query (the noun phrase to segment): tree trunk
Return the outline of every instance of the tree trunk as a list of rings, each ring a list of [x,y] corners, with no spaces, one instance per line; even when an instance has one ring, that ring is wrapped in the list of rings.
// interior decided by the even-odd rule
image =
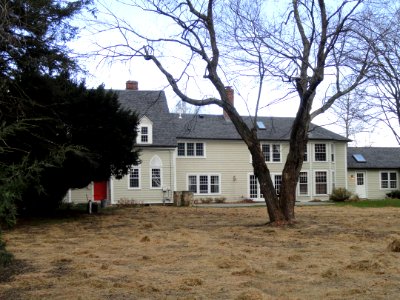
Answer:
[[[255,142],[248,146],[250,152],[252,156],[252,162],[254,173],[260,185],[260,191],[264,198],[267,208],[269,219],[269,223],[278,225],[286,222],[285,217],[279,205],[279,199],[276,193],[270,174],[270,172],[266,164],[264,156],[261,147],[260,143],[257,138]]]
[[[305,150],[308,140],[308,132],[311,119],[310,113],[315,91],[308,96],[302,98],[298,112],[292,126],[289,151],[282,174],[282,181],[280,193],[280,208],[287,222],[292,223],[295,219],[295,215],[294,210],[296,198],[296,189],[300,172],[303,164]]]

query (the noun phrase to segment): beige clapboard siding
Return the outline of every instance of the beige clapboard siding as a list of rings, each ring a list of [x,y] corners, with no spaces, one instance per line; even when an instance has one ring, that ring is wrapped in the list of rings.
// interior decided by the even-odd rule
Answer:
[[[90,200],[93,200],[93,185],[92,183],[88,185],[88,186],[81,189],[72,189],[70,190],[71,196],[71,202],[76,203],[87,203],[89,199]],[[68,198],[68,193],[67,196]]]
[[[366,194],[366,198],[371,199],[381,199],[385,198],[387,193],[394,189],[381,189],[380,184],[380,171],[396,171],[394,170],[365,170],[359,169],[355,170],[351,168],[348,172],[348,183],[349,189],[352,193],[356,193],[356,172],[364,172],[365,174]],[[397,171],[397,185],[399,190],[399,175]]]
[[[140,166],[140,189],[129,189],[129,176],[125,176],[119,180],[113,179],[112,185],[114,193],[113,198],[113,202],[116,203],[130,201],[134,201],[138,203],[162,203],[164,197],[169,197],[171,200],[174,186],[174,175],[175,171],[174,169],[173,160],[175,149],[166,149],[146,148],[142,150],[140,158],[143,162]],[[151,178],[150,161],[156,155],[161,159],[162,163],[161,173],[162,179],[162,186],[171,188],[169,192],[165,193],[160,189],[155,189],[151,188]]]
[[[194,198],[215,197],[224,197],[230,200],[235,201],[248,197],[249,190],[249,174],[253,173],[250,155],[246,146],[242,141],[205,141],[206,158],[186,158],[177,157],[177,191],[188,189],[187,178],[188,174],[219,174],[221,182],[221,191],[220,195],[198,195]],[[298,196],[298,200],[310,200],[314,198],[314,170],[323,170],[328,172],[328,191],[330,191],[332,184],[332,171],[334,171],[337,185],[346,185],[346,164],[345,160],[346,154],[346,143],[337,143],[335,151],[335,162],[330,162],[330,142],[311,142],[308,149],[309,157],[309,162],[303,164],[303,171],[308,171],[309,177],[309,188],[310,192],[308,196]],[[275,142],[271,141],[270,144],[281,144],[281,163],[268,163],[271,174],[281,174],[289,149],[289,144],[286,142]],[[328,162],[313,162],[314,143],[326,143]],[[327,200],[329,195],[323,197],[319,195],[318,199]]]
[[[220,178],[221,193],[217,195],[204,195],[196,196],[197,198],[206,197],[225,197],[230,200],[239,200],[243,195],[243,198],[247,196],[247,181],[248,174],[251,170],[250,155],[244,142],[240,141],[204,141],[206,158],[177,157],[176,161],[177,169],[177,191],[188,190],[187,176],[190,174],[218,174]]]
[[[336,169],[335,173],[336,177],[336,187],[341,187],[348,188],[347,183],[347,160],[346,162],[347,156],[347,144],[345,143],[335,143],[336,154],[335,155],[335,163]]]

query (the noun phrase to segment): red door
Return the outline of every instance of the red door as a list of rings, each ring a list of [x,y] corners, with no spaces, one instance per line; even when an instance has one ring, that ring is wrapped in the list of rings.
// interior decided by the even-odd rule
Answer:
[[[106,199],[107,199],[107,181],[103,181],[99,182],[94,182],[94,200],[96,201],[100,201]]]

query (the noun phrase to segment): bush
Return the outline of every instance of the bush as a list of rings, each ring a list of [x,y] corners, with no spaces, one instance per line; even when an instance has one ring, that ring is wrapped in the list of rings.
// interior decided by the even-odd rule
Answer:
[[[336,188],[334,189],[333,189],[329,199],[336,202],[340,202],[348,200],[352,195],[353,194],[346,189],[344,188]]]
[[[396,199],[400,199],[400,190],[396,190],[392,191],[386,194],[387,197],[389,198]]]
[[[0,235],[0,269],[3,267],[5,267],[10,264],[13,258],[13,255],[6,250],[5,247],[5,242],[2,241],[1,236],[1,232]]]

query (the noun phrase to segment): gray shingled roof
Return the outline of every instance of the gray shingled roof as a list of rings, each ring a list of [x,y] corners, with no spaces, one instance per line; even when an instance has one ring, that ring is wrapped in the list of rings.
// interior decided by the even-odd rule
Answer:
[[[177,129],[177,138],[204,139],[220,139],[235,140],[240,139],[240,137],[232,123],[224,119],[223,115],[183,115],[180,119],[178,115],[176,115],[174,123]],[[281,140],[286,141],[290,139],[291,126],[294,118],[280,117],[258,117],[258,121],[262,121],[267,129],[264,130],[258,129],[258,135],[261,140]],[[312,124],[309,133],[309,139],[314,140],[326,140],[349,141],[346,138],[316,125]],[[250,117],[244,117],[246,123],[250,125],[252,121]]]
[[[120,90],[116,91],[118,95],[118,99],[122,107],[128,109],[135,111],[139,114],[139,118],[146,116],[153,122],[153,144],[150,146],[165,147],[176,147],[177,143],[174,128],[169,126],[171,123],[172,117],[169,111],[166,98],[164,91]]]
[[[164,91],[147,91],[121,90],[116,92],[118,93],[120,102],[124,108],[128,108],[138,112],[140,117],[146,115],[153,123],[153,146],[171,146],[175,147],[177,144],[177,139],[213,139],[240,140],[240,137],[231,121],[227,120],[221,115],[198,115],[180,114],[169,113],[166,97]],[[260,140],[270,140],[285,141],[289,140],[291,127],[294,118],[274,117],[259,117],[258,120],[264,122],[266,130],[258,130]],[[325,140],[348,141],[348,139],[314,124],[310,125],[309,138],[312,140]],[[243,117],[248,124],[252,123],[251,117]]]
[[[348,147],[347,156],[348,168],[351,169],[396,169],[400,168],[400,147]],[[353,156],[355,154],[362,154],[367,162],[357,162]]]

